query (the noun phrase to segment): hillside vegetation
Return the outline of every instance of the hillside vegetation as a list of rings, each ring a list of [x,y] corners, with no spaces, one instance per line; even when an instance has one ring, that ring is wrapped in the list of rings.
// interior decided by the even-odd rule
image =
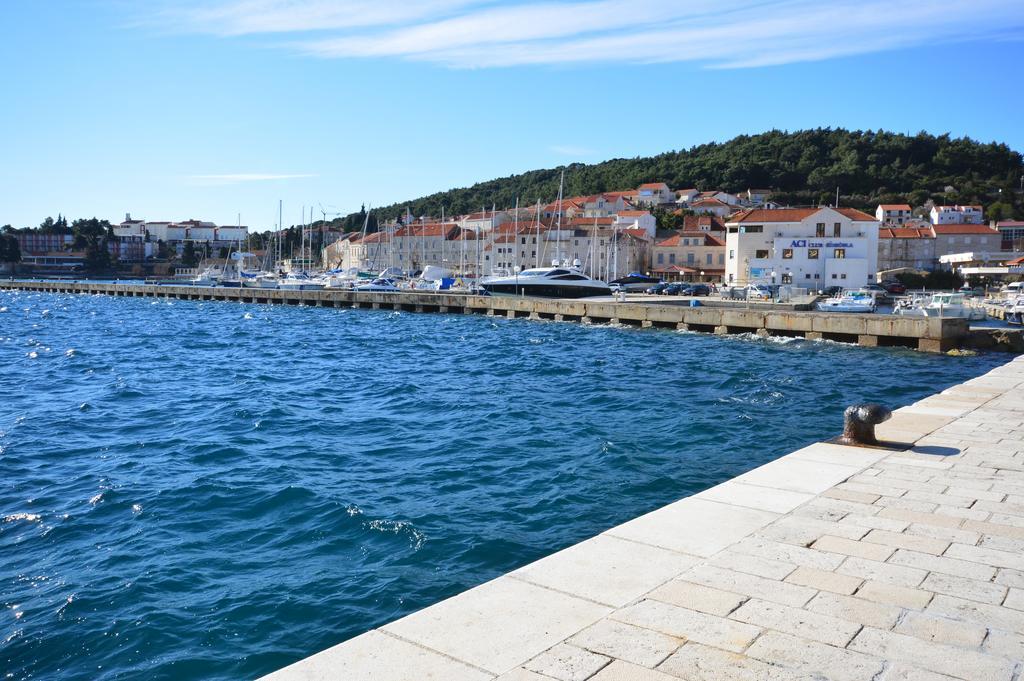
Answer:
[[[838,186],[841,205],[873,210],[876,204],[908,202],[917,207],[931,200],[937,203],[978,203],[985,206],[988,218],[1024,217],[1024,202],[1020,193],[1024,166],[1021,154],[1000,143],[981,143],[971,139],[921,133],[912,136],[882,131],[853,131],[829,128],[789,132],[775,130],[761,134],[740,136],[723,143],[711,143],[649,157],[616,159],[594,164],[575,164],[500,178],[375,209],[375,215],[392,219],[404,214],[407,207],[413,216],[440,215],[442,206],[449,215],[476,211],[484,207],[511,208],[518,196],[522,204],[551,201],[557,196],[560,171],[565,170],[565,196],[572,196],[635,188],[644,182],[665,182],[672,188],[722,189],[735,192],[751,188],[773,189],[775,200],[792,205],[832,204]],[[362,215],[354,214],[338,220],[348,230],[362,227]]]

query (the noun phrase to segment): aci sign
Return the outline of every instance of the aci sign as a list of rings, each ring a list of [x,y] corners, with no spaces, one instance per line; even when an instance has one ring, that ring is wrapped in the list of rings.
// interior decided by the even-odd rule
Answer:
[[[792,248],[801,248],[805,247],[816,248],[852,248],[853,244],[849,242],[820,242],[805,240],[792,240],[790,246]]]

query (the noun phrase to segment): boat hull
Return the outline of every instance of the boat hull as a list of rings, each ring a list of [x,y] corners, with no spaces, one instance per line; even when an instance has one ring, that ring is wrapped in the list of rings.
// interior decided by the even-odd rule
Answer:
[[[569,286],[550,283],[525,284],[508,283],[483,283],[479,286],[492,295],[499,296],[524,296],[550,298],[577,298],[607,296],[612,296],[611,289],[605,285],[592,285]]]

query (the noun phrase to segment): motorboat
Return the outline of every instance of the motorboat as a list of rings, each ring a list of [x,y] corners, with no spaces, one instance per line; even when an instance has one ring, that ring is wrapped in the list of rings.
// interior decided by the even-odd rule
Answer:
[[[516,295],[555,298],[576,298],[612,295],[612,289],[604,282],[592,279],[575,266],[553,264],[551,267],[529,268],[509,276],[497,276],[484,279],[480,282],[480,288],[492,295]]]
[[[816,306],[819,311],[839,313],[871,313],[876,311],[875,297],[869,291],[846,291],[827,300],[818,302]]]
[[[650,288],[662,282],[659,278],[648,276],[638,272],[633,272],[624,277],[613,280],[609,285],[613,290],[625,292],[645,292]]]
[[[985,319],[988,315],[982,307],[967,304],[964,294],[960,293],[936,293],[929,296],[922,296],[909,298],[898,301],[893,311],[894,314],[905,316],[960,318],[976,321]]]
[[[358,292],[400,292],[401,290],[396,286],[394,281],[390,279],[378,278],[367,284],[360,285],[355,287],[354,290]]]
[[[304,273],[297,273],[293,272],[278,281],[278,288],[285,290],[321,290],[325,287],[323,282],[315,279]]]

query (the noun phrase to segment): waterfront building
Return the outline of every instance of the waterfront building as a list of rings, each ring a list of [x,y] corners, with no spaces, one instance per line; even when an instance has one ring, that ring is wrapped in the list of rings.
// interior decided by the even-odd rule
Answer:
[[[1006,220],[996,223],[996,229],[999,231],[1001,240],[1000,246],[1001,250],[1008,251],[1024,251],[1024,221],[1018,220]]]
[[[993,253],[1001,250],[1001,236],[999,230],[983,224],[967,223],[958,224],[935,224],[931,228],[935,235],[935,256],[937,260],[946,255],[971,251]]]
[[[952,206],[933,206],[930,212],[931,223],[937,225],[944,224],[983,224],[983,210],[981,205],[954,205]]]
[[[913,217],[911,205],[905,204],[881,204],[876,207],[875,218],[885,226],[902,226]]]
[[[819,289],[834,285],[857,288],[875,280],[877,268],[879,223],[872,216],[852,208],[815,207],[817,208],[749,209],[732,216],[727,220],[725,281],[732,284],[759,282],[790,284]]]
[[[447,245],[461,228],[456,222],[415,223],[402,226],[394,231],[391,240],[394,251],[394,266],[409,272],[421,270],[428,265],[449,267],[452,261],[453,249]]]
[[[935,250],[935,235],[931,228],[889,227],[879,229],[878,252],[878,269],[880,273],[907,268],[921,270],[932,270],[936,261]]]
[[[726,243],[724,238],[713,234],[708,231],[678,231],[656,240],[652,248],[652,263],[650,269],[652,273],[667,280],[692,281],[721,281],[725,272],[725,257]]]

